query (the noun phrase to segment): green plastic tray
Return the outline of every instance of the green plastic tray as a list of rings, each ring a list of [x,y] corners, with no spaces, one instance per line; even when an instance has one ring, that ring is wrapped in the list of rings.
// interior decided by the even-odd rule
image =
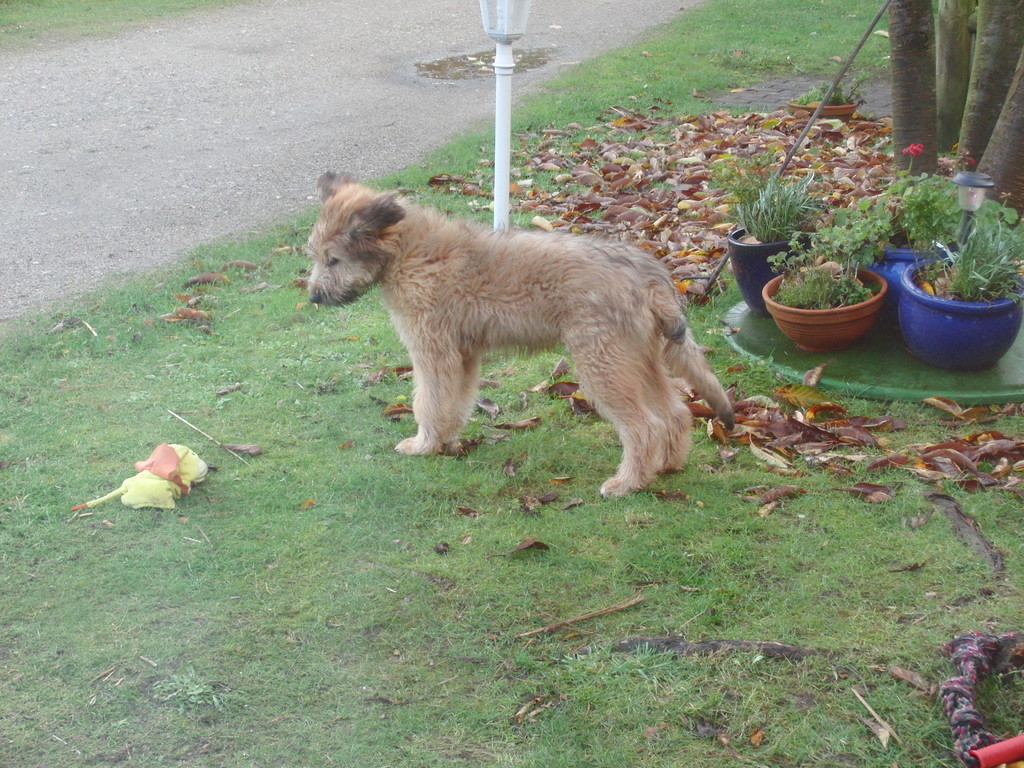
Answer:
[[[728,336],[729,343],[740,352],[763,361],[787,379],[800,383],[806,371],[828,362],[818,386],[822,389],[865,398],[890,401],[919,401],[928,396],[945,396],[962,405],[992,404],[1024,401],[1024,334],[1019,334],[1013,347],[995,367],[981,372],[950,372],[932,367],[914,358],[905,348],[899,330],[890,323],[878,322],[866,336],[852,347],[838,352],[812,353],[800,350],[778,330],[773,320],[756,316],[741,302],[727,312],[724,321],[736,331]]]

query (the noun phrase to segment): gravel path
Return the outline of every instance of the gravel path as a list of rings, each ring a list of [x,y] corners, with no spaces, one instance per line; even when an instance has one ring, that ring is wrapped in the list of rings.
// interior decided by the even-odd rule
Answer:
[[[0,51],[0,223],[0,320],[9,319],[95,287],[111,276],[170,262],[198,243],[253,230],[308,206],[316,177],[325,169],[344,170],[364,179],[399,169],[471,126],[487,125],[493,114],[493,77],[447,81],[418,76],[416,64],[494,48],[483,32],[476,0],[266,0],[156,23],[109,38],[45,44],[15,51]],[[543,68],[515,75],[513,93],[520,97],[565,65],[626,43],[700,0],[629,0],[626,14],[621,0],[533,0],[527,34],[516,48],[551,48],[550,60]]]

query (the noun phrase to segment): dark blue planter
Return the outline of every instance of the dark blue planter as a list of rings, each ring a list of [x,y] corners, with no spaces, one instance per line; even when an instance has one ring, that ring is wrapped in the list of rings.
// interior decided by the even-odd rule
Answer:
[[[1002,299],[992,302],[963,302],[933,296],[920,289],[913,281],[917,268],[903,271],[899,307],[899,323],[906,347],[916,357],[929,364],[946,370],[959,371],[980,371],[994,366],[1013,345],[1019,331],[1024,313],[1021,303],[1008,299]]]
[[[787,250],[790,241],[780,241],[752,244],[739,242],[746,234],[744,229],[736,229],[728,235],[728,251],[734,277],[743,299],[753,314],[763,317],[770,317],[762,296],[762,288],[777,274],[768,262],[769,257]]]
[[[868,269],[886,278],[889,288],[880,318],[884,322],[890,322],[894,324],[898,321],[898,310],[902,287],[901,279],[904,272],[909,268],[924,261],[935,259],[935,252],[924,252],[904,247],[884,246],[885,255],[883,259],[872,264]]]

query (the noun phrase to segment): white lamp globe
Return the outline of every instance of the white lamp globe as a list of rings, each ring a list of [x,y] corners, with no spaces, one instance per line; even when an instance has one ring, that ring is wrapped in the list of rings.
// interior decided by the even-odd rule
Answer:
[[[985,199],[987,190],[995,186],[994,180],[988,175],[983,173],[960,171],[950,180],[958,186],[958,198],[961,210],[967,213],[977,212]]]
[[[525,33],[530,4],[530,0],[480,0],[482,18],[485,31],[490,38],[498,43],[509,44],[518,39]]]

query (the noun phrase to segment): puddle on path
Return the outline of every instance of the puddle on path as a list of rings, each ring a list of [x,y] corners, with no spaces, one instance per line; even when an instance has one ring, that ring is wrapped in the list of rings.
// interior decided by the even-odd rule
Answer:
[[[494,77],[493,63],[494,50],[456,56],[435,61],[415,64],[418,74],[427,78],[443,80],[464,80],[489,77]],[[551,49],[524,49],[512,51],[517,71],[539,69],[547,63],[552,53]]]

